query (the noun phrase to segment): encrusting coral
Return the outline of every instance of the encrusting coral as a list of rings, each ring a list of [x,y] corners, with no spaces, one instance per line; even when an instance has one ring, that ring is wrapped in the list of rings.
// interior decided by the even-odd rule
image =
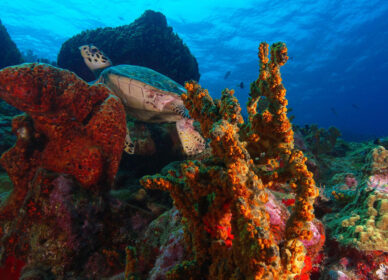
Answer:
[[[286,92],[280,76],[280,67],[284,65],[288,59],[286,46],[283,42],[271,45],[271,59],[268,58],[269,52],[268,44],[262,42],[259,48],[260,70],[259,78],[252,84],[248,106],[248,119],[245,123],[240,113],[241,108],[233,94],[233,90],[223,90],[221,100],[213,100],[207,91],[203,89],[195,82],[186,83],[187,94],[181,95],[192,117],[200,123],[203,135],[209,140],[213,156],[201,161],[189,160],[181,164],[180,170],[171,170],[167,176],[158,175],[142,177],[141,184],[146,187],[166,190],[170,192],[176,206],[183,216],[186,226],[185,236],[187,244],[192,253],[192,258],[177,265],[168,273],[168,279],[308,279],[311,262],[323,244],[324,236],[319,222],[314,219],[313,204],[318,192],[311,172],[306,169],[304,153],[294,148],[292,127],[287,117],[287,105]],[[295,192],[296,198],[292,213],[287,221],[282,238],[274,234],[276,230],[272,225],[271,209],[279,208],[270,191],[275,189],[281,184],[287,184]],[[267,106],[258,111],[257,109],[260,99],[266,99]]]

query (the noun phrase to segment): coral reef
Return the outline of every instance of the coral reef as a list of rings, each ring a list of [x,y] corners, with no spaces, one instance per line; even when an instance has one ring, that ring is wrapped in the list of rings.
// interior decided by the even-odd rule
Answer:
[[[299,276],[303,278],[308,277],[312,264],[323,243],[324,237],[322,225],[314,219],[313,206],[314,200],[318,194],[311,172],[307,170],[303,153],[293,147],[293,132],[287,117],[285,90],[281,82],[280,67],[285,64],[288,58],[285,43],[276,43],[271,46],[271,60],[268,59],[269,50],[267,43],[262,43],[259,48],[260,68],[259,78],[251,86],[250,98],[248,104],[248,122],[245,124],[240,113],[241,109],[232,91],[225,89],[220,100],[214,101],[207,92],[194,82],[186,83],[187,94],[182,96],[191,116],[199,122],[204,136],[209,139],[213,156],[202,161],[187,161],[181,164],[180,169],[173,169],[165,176],[159,174],[142,178],[141,182],[145,187],[165,190],[169,191],[178,210],[182,213],[185,223],[185,239],[191,252],[191,257],[177,265],[167,273],[167,278],[173,279],[292,279]],[[295,190],[295,204],[288,219],[279,203],[271,194],[271,189],[277,189],[280,185],[287,185],[289,190]],[[268,107],[263,110],[257,111],[259,97],[265,97],[268,101]],[[282,220],[284,228],[279,230]]]
[[[181,213],[180,215],[179,211],[174,207],[163,214],[151,223],[140,242],[144,246],[140,246],[137,252],[138,256],[143,256],[139,258],[137,264],[137,269],[141,274],[143,278],[150,279],[163,279],[169,270],[175,265],[184,260],[186,254],[188,253],[185,247]]]
[[[9,67],[0,71],[0,97],[10,104],[29,114],[15,117],[12,122],[12,130],[17,136],[17,143],[0,157],[0,163],[7,172],[13,184],[13,191],[0,209],[1,260],[5,262],[13,258],[26,263],[22,273],[31,277],[43,276],[67,279],[82,267],[82,271],[91,277],[119,270],[119,263],[116,256],[109,262],[112,250],[116,227],[112,226],[112,218],[116,201],[108,195],[116,174],[121,157],[126,130],[125,113],[122,103],[105,87],[88,85],[73,73],[43,64],[24,64],[19,66]],[[106,240],[105,235],[111,236]]]
[[[6,67],[6,66],[15,65],[23,62],[22,56],[16,45],[11,39],[4,25],[3,25],[0,20],[0,44],[1,48],[0,57],[0,69]]]
[[[302,127],[295,126],[296,130],[297,130],[303,134],[305,142],[310,149],[312,153],[316,156],[320,154],[328,154],[333,152],[338,139],[341,135],[340,131],[336,127],[331,127],[327,130],[320,128],[316,125],[306,126]]]
[[[316,161],[321,175],[318,182],[322,184],[319,197],[314,205],[318,216],[322,218],[325,224],[327,235],[327,240],[324,251],[325,258],[321,275],[321,279],[371,279],[380,280],[386,278],[386,271],[384,265],[388,262],[387,233],[387,211],[386,206],[388,190],[388,171],[386,163],[387,153],[383,146],[377,146],[374,140],[364,143],[345,142],[339,138],[336,146],[331,153],[319,154]],[[337,153],[337,148],[344,152]]]
[[[247,119],[243,120],[240,106],[232,90],[224,89],[220,100],[212,99],[207,91],[193,81],[186,83],[187,93],[182,96],[191,116],[197,120],[209,146],[203,154],[189,159],[183,157],[174,124],[147,124],[131,119],[126,121],[122,103],[104,86],[90,86],[68,71],[43,64],[25,64],[0,70],[0,97],[7,102],[0,103],[0,131],[1,135],[0,152],[9,149],[0,157],[0,163],[9,176],[0,173],[0,276],[9,279],[282,279],[345,279],[380,280],[388,278],[388,260],[388,165],[387,138],[361,143],[344,142],[336,129],[323,130],[315,126],[291,127],[280,69],[287,61],[287,49],[284,43],[273,44],[270,50],[265,42],[259,48],[260,69],[259,78],[251,84]],[[135,147],[136,155],[121,155],[127,125]],[[165,17],[149,10],[144,17],[155,17],[165,23]],[[133,29],[146,19],[142,18],[130,25]]]
[[[370,251],[377,250],[388,251],[388,194],[365,187],[362,187],[358,195],[340,211],[333,214],[326,215],[324,220],[326,225],[331,231],[331,235],[343,245],[356,247],[364,251]]]
[[[324,161],[325,157],[334,156],[344,156],[349,149],[344,141],[340,137],[341,133],[337,128],[331,127],[328,129],[320,128],[316,125],[307,125],[303,126],[293,125],[295,145],[302,150],[308,159],[306,163],[309,169],[313,173],[316,180],[325,177],[333,176],[334,174],[330,168],[326,168],[327,166]]]
[[[375,175],[388,173],[388,150],[387,150],[382,146],[378,146],[370,151],[370,152],[367,156],[368,165],[366,166],[365,167],[365,172],[369,174],[370,175]]]
[[[199,80],[199,74],[197,61],[191,53],[188,48],[167,24],[165,16],[161,13],[148,10],[139,18],[129,25],[112,28],[108,27],[85,31],[75,36],[68,40],[63,44],[58,57],[58,65],[74,72],[87,81],[96,79],[88,68],[79,53],[79,47],[86,44],[94,44],[104,52],[112,61],[113,65],[126,64],[130,64],[144,66],[150,68],[159,72],[182,84],[186,81],[192,79]]]

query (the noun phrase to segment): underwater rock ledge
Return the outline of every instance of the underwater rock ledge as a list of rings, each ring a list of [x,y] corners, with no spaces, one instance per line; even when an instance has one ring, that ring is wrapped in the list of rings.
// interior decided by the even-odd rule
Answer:
[[[200,77],[197,61],[188,48],[179,37],[167,24],[166,17],[161,13],[150,10],[146,10],[143,15],[130,24],[114,28],[108,27],[84,31],[66,41],[62,46],[58,56],[58,66],[73,71],[82,78],[88,81],[95,80],[94,76],[84,63],[82,58],[79,54],[79,47],[86,44],[93,44],[103,51],[112,61],[113,65],[128,64],[143,66],[150,68],[169,77],[180,84],[192,79],[198,81]]]
[[[1,48],[0,57],[0,69],[7,66],[14,65],[18,64],[23,62],[22,56],[19,50],[16,45],[12,40],[5,27],[0,20],[0,44]]]

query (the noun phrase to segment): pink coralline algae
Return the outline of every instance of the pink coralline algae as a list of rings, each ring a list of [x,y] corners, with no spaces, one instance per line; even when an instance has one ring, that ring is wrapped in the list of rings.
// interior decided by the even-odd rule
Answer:
[[[345,184],[350,188],[356,187],[358,183],[356,178],[355,178],[353,174],[347,174],[345,178]]]

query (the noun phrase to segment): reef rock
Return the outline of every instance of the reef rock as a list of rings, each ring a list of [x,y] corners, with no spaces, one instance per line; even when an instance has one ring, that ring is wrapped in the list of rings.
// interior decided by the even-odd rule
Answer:
[[[327,246],[328,259],[326,262],[326,269],[334,268],[341,264],[344,270],[351,279],[384,279],[377,276],[379,268],[388,261],[388,217],[387,213],[388,205],[388,194],[382,191],[381,187],[372,187],[365,183],[355,191],[354,200],[350,202],[338,212],[328,214],[324,217],[324,221],[329,233],[330,238]]]
[[[19,64],[23,62],[22,56],[16,45],[11,39],[4,25],[3,25],[0,20],[0,44],[1,48],[0,57],[0,69],[4,67],[12,65]]]
[[[370,152],[367,156],[367,164],[364,169],[367,174],[374,175],[388,173],[388,150],[387,150],[382,146],[378,146],[373,149]]]
[[[23,62],[22,56],[17,47],[10,37],[4,25],[3,26],[0,20],[0,44],[1,48],[0,57],[0,69],[7,66],[18,64]],[[6,103],[0,99],[0,135],[3,137],[0,137],[0,154],[12,146],[12,143],[14,143],[15,139],[11,133],[11,118],[20,112]]]
[[[387,213],[388,205],[388,194],[366,187],[361,188],[360,194],[340,212],[333,214],[328,214],[325,218],[328,227],[337,241],[347,246],[353,246],[365,251],[380,250],[388,252],[388,217]]]
[[[177,82],[183,84],[183,82],[191,79],[198,80],[200,76],[196,59],[190,52],[188,48],[167,24],[166,17],[159,12],[147,10],[143,15],[131,24],[114,28],[108,27],[85,31],[75,36],[68,40],[63,44],[58,57],[58,65],[63,68],[69,69],[84,79],[89,81],[95,79],[94,76],[84,63],[78,48],[83,45],[87,44],[91,44],[95,45],[103,51],[112,61],[114,65],[127,64],[138,65],[148,67],[161,73],[171,78]]]
[[[138,251],[140,256],[138,265],[145,275],[147,279],[166,279],[166,273],[175,265],[181,262],[188,253],[185,247],[183,229],[181,218],[182,219],[181,215],[177,209],[174,207],[160,216],[150,224],[139,245]]]

